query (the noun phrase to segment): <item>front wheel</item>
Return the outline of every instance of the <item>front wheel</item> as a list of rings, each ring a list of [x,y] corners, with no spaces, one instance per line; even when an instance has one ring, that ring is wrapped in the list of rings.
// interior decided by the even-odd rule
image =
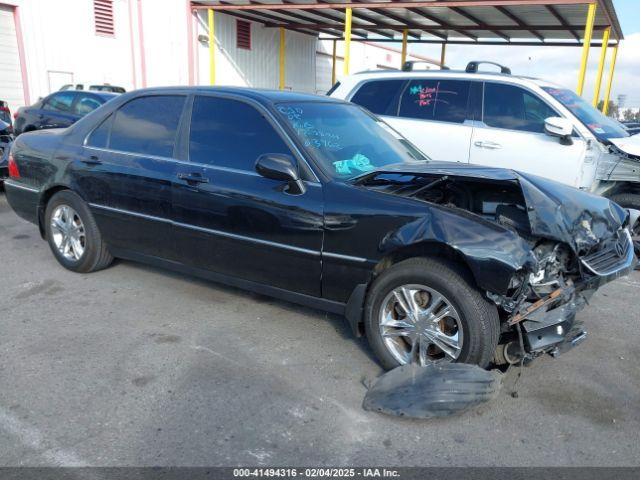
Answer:
[[[499,318],[497,310],[473,285],[473,280],[467,272],[455,265],[428,258],[415,258],[400,262],[382,273],[373,283],[369,292],[365,308],[365,329],[369,343],[382,364],[387,369],[414,362],[423,365],[442,362],[455,362],[476,364],[484,368],[490,363],[499,340]]]
[[[70,270],[82,273],[87,273],[106,268],[114,260],[103,241],[94,219],[86,203],[76,194],[68,190],[63,190],[53,195],[46,207],[44,220],[47,240],[54,255],[60,264]]]

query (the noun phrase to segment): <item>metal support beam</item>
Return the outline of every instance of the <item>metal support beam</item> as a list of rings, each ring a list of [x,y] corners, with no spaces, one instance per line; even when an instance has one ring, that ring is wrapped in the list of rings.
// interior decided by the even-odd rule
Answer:
[[[279,46],[279,89],[284,91],[285,85],[285,34],[286,36],[284,27],[280,27],[279,32],[280,45]]]
[[[344,51],[343,72],[345,76],[349,75],[350,51],[351,42],[351,38],[352,8],[346,8],[345,11],[344,38],[345,43],[344,47]]]
[[[336,62],[337,44],[337,40],[333,39],[332,58],[332,76],[331,85],[334,85],[336,82]]]
[[[442,69],[445,65],[446,55],[446,43],[442,43],[441,51],[440,62],[441,67]]]
[[[403,32],[402,46],[401,55],[401,69],[404,64],[405,64],[407,55],[407,51],[408,29],[404,29]]]
[[[618,51],[618,45],[613,47],[613,53],[611,62],[609,75],[607,87],[604,100],[603,112],[606,116],[608,113],[610,99],[614,75],[616,63]]]
[[[577,92],[580,96],[583,94],[590,47],[592,38],[594,22],[595,22],[595,16],[597,7],[596,3],[590,3],[588,10],[584,38],[584,43],[578,82]]]
[[[607,49],[606,45],[608,44],[610,33],[610,27],[604,31],[602,39],[603,45],[601,51],[595,86],[594,94],[592,102],[593,106],[597,108],[599,100],[604,70],[606,59]]]
[[[214,10],[210,9],[208,11],[208,42],[209,58],[209,62],[210,84],[215,86],[216,78],[215,48],[215,27]]]

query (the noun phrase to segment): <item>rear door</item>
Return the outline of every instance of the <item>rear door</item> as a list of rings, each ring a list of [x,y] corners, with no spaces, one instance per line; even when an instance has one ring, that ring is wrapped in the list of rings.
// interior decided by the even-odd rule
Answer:
[[[177,178],[178,162],[175,155],[177,134],[186,100],[185,95],[150,95],[135,98],[123,105],[92,132],[86,140],[82,158],[75,172],[77,187],[83,197],[88,200],[107,243],[115,250],[132,251],[143,255],[170,259],[174,259],[172,218],[172,183]]]
[[[476,123],[473,134],[470,163],[518,170],[549,178],[579,188],[583,169],[582,161],[586,152],[586,142],[580,137],[574,134],[571,145],[564,144],[556,137],[546,135],[544,126],[546,117],[561,116],[542,99],[533,92],[519,86],[494,82],[486,82],[484,89],[483,114],[481,121]]]
[[[231,97],[198,95],[194,97],[190,126],[185,149],[190,162],[180,165],[179,179],[174,188],[174,216],[176,223],[176,244],[180,262],[199,268],[211,270],[224,275],[315,296],[320,296],[321,266],[321,252],[323,233],[323,192],[321,184],[309,176],[305,180],[305,193],[289,194],[283,182],[264,178],[255,171],[255,160],[264,153],[282,153],[295,157],[290,145],[268,113],[261,106]],[[302,176],[312,175],[302,168]]]

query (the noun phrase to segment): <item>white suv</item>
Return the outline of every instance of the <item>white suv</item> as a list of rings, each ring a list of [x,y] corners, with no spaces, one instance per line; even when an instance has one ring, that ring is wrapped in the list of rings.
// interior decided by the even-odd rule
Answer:
[[[411,71],[411,63],[402,71],[378,71],[361,73],[344,78],[330,90],[329,95],[359,104],[382,118],[434,160],[471,163],[513,169],[538,175],[609,197],[626,208],[640,210],[640,136],[631,137],[621,124],[605,116],[572,91],[542,80],[511,75],[508,68],[500,66],[502,73],[478,73],[478,66],[481,62],[471,62],[465,71]],[[640,238],[640,219],[635,226],[636,243]]]

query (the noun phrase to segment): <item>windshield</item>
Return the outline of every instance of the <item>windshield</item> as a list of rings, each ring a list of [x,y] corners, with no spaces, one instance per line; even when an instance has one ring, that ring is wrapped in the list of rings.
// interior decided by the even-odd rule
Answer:
[[[628,132],[616,121],[606,116],[581,97],[569,89],[549,87],[543,87],[544,90],[551,95],[574,114],[599,140],[606,140],[612,138],[620,138],[629,136]]]
[[[308,153],[320,164],[321,168],[334,179],[347,180],[390,164],[424,162],[428,158],[382,121],[370,115],[357,106],[345,104],[324,102],[298,102],[277,104],[277,110],[290,126]]]

